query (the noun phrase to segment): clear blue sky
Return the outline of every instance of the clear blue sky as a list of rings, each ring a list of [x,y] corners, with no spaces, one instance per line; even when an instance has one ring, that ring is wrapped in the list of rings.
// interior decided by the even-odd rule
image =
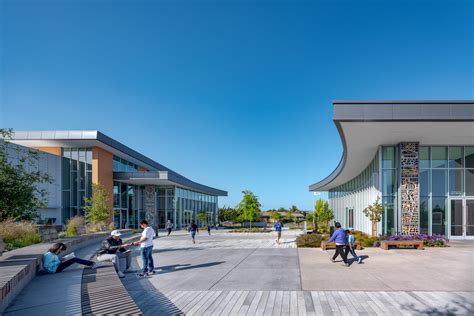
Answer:
[[[336,99],[473,99],[474,45],[474,1],[260,1],[77,1],[1,0],[1,52],[0,126],[21,130],[56,129],[97,129],[195,181],[229,191],[229,196],[219,203],[234,206],[241,198],[241,190],[250,189],[260,197],[264,209],[296,205],[302,209],[311,209],[316,197],[308,191],[308,186],[331,173],[340,160],[342,148],[338,134],[332,122],[331,101]]]

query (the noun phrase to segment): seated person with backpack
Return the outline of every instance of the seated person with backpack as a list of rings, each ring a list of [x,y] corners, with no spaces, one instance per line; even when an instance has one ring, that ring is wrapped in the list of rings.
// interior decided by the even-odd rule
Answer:
[[[113,230],[110,237],[109,237],[103,241],[101,247],[97,252],[97,259],[100,261],[109,261],[113,262],[116,271],[119,277],[122,278],[126,276],[123,273],[120,268],[120,259],[125,258],[126,260],[126,268],[125,273],[130,272],[135,272],[131,270],[131,251],[126,249],[133,244],[123,244],[121,238],[120,239],[121,233],[117,230]]]

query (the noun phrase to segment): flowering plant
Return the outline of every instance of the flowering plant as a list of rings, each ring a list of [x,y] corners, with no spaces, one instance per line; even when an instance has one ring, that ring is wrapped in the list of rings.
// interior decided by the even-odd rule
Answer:
[[[445,247],[447,242],[447,240],[445,236],[440,234],[436,234],[430,235],[426,234],[406,235],[396,234],[395,235],[385,236],[387,237],[382,239],[386,240],[393,241],[405,241],[418,240],[423,241],[424,246],[429,247]]]

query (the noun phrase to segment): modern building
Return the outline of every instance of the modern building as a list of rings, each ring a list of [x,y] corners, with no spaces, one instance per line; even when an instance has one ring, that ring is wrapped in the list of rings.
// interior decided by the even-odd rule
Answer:
[[[420,233],[445,235],[451,239],[474,239],[474,101],[335,101],[333,119],[340,135],[343,147],[343,153],[340,163],[330,175],[309,187],[310,191],[326,191],[336,219],[344,226],[370,233],[372,232],[371,222],[364,216],[363,209],[380,197],[384,210],[377,232],[385,234],[413,234]]]
[[[92,183],[101,183],[110,194],[110,208],[114,211],[113,219],[116,227],[125,228],[137,228],[140,219],[147,219],[154,227],[163,228],[169,219],[178,228],[188,225],[192,220],[196,220],[198,211],[208,213],[208,222],[215,223],[217,219],[218,196],[227,196],[227,192],[194,182],[98,131],[17,131],[10,141],[11,145],[41,152],[38,168],[49,173],[54,180],[47,192],[58,192],[53,197],[49,193],[47,209],[41,210],[41,216],[46,220],[57,223],[65,223],[69,218],[84,214],[84,197],[92,197]]]

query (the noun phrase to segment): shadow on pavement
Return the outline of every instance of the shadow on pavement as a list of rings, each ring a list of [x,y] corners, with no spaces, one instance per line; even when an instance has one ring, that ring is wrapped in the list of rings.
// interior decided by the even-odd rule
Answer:
[[[196,265],[184,264],[170,265],[168,266],[156,267],[155,270],[162,270],[157,274],[162,274],[174,272],[177,272],[191,269],[202,268],[210,267],[225,263],[225,261],[220,261],[218,262],[212,262],[201,264]]]
[[[410,314],[427,315],[451,316],[458,315],[473,315],[474,311],[473,307],[473,303],[469,301],[463,297],[458,300],[454,300],[447,304],[443,307],[435,307],[431,306],[424,308],[418,308],[412,304],[407,304],[401,305],[401,309],[406,311],[410,313]]]

